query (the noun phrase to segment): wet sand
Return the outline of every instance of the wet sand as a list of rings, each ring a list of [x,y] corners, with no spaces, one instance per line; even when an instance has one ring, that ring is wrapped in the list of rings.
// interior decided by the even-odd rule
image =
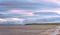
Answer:
[[[59,26],[57,25],[0,25],[0,35],[50,35],[55,31],[56,26]],[[47,34],[47,33],[48,33],[49,34]]]

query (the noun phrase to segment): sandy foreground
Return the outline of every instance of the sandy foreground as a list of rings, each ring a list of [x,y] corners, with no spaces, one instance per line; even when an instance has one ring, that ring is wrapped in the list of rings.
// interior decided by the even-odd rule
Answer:
[[[59,35],[60,26],[56,25],[19,25],[21,26],[17,25],[1,25],[0,28],[0,35],[57,35],[58,34]]]

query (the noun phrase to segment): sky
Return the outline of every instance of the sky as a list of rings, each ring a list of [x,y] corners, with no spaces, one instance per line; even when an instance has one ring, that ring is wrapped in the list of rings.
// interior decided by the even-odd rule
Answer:
[[[54,22],[59,23],[60,21],[60,0],[0,0],[0,23],[1,23],[5,24],[9,22],[10,23],[19,24],[32,23],[56,23]]]

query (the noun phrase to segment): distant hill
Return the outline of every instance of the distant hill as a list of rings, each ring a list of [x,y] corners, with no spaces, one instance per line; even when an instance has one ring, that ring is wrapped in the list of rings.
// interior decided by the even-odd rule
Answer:
[[[28,24],[24,24],[27,25],[60,25],[60,23],[30,23]]]

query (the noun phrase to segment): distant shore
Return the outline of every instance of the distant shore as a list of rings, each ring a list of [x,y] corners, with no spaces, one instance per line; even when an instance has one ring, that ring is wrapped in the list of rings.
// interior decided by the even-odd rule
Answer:
[[[28,24],[24,24],[27,25],[60,25],[60,23],[30,23]]]

